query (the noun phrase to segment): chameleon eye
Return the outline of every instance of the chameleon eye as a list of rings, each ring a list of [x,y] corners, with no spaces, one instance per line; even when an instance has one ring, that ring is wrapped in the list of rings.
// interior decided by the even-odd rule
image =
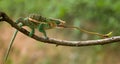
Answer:
[[[60,25],[58,24],[62,23],[60,21],[56,20],[56,24]]]

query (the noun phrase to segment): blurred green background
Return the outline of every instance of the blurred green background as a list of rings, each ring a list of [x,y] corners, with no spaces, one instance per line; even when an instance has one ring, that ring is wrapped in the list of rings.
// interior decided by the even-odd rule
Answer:
[[[68,25],[80,27],[84,28],[90,31],[93,31],[105,34],[111,31],[113,31],[113,36],[116,36],[120,34],[119,26],[120,22],[120,0],[0,0],[0,11],[2,11],[8,14],[10,18],[12,18],[14,20],[18,19],[20,17],[25,17],[32,13],[41,14],[42,16],[49,17],[58,18],[66,21],[66,25]],[[120,44],[118,43],[109,44],[105,45],[88,46],[82,47],[70,47],[60,46],[56,47],[55,45],[47,44],[42,43],[32,39],[26,36],[21,33],[18,33],[9,57],[7,63],[8,64],[120,64]],[[62,39],[65,40],[89,40],[98,39],[101,38],[94,35],[91,35],[77,31],[78,30],[64,29],[50,29],[52,30],[47,30],[48,36],[52,38]],[[8,24],[4,22],[3,22],[1,23],[0,24],[0,34],[1,32],[0,39],[0,64],[2,61],[2,59],[5,53],[8,46],[10,40],[15,29],[13,28]],[[36,34],[42,36],[44,36],[43,35],[36,30]]]

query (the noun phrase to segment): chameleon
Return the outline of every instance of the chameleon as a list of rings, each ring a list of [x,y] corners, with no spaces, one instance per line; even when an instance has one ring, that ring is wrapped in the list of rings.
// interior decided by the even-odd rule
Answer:
[[[64,24],[65,22],[59,19],[47,18],[43,17],[40,15],[35,14],[31,14],[29,17],[23,18],[19,18],[17,22],[15,23],[17,24],[22,23],[24,27],[25,26],[29,26],[27,27],[31,28],[31,31],[29,35],[30,37],[33,36],[34,32],[35,34],[35,29],[38,29],[39,31],[39,32],[43,33],[43,34],[47,40],[48,38],[45,30],[50,29],[57,27],[59,27],[59,26]]]
[[[49,39],[46,33],[47,28],[48,29],[52,29],[57,27],[68,28],[73,28],[81,31],[86,33],[96,35],[104,38],[111,37],[109,36],[113,33],[111,32],[110,32],[107,34],[102,34],[94,32],[88,31],[84,29],[78,27],[72,26],[68,26],[64,25],[66,24],[66,22],[60,19],[48,18],[42,16],[37,14],[32,14],[27,17],[25,18],[22,17],[18,19],[15,23],[19,26],[22,27],[22,26],[26,26],[30,28],[31,28],[31,30],[29,34],[30,38],[31,37],[34,35],[35,31],[35,29],[38,29],[39,32],[43,33],[43,34],[45,38],[45,39]],[[12,38],[9,46],[5,57],[5,61],[4,62],[8,61],[7,60],[7,58],[9,54],[11,48],[16,35],[18,31],[19,30],[16,30],[13,36],[13,38]]]

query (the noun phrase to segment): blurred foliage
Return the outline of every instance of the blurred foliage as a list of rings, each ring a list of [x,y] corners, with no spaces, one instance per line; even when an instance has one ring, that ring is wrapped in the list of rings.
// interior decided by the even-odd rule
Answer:
[[[59,18],[65,20],[67,24],[65,25],[72,25],[80,27],[82,27],[88,30],[97,32],[105,34],[111,31],[113,31],[113,36],[118,35],[120,34],[119,26],[120,22],[120,0],[0,0],[0,10],[6,12],[11,18],[16,19],[22,16],[26,16],[32,13],[37,13],[42,15],[46,17],[50,17]],[[34,63],[39,64],[41,63],[44,64],[68,64],[81,64],[79,63],[86,64],[118,64],[116,63],[118,62],[114,63],[114,61],[109,60],[112,62],[105,63],[107,53],[110,51],[114,51],[113,56],[119,52],[114,53],[116,52],[114,50],[118,48],[120,46],[117,44],[108,44],[110,45],[101,46],[97,46],[82,48],[77,48],[73,49],[76,51],[71,52],[71,57],[70,61],[65,59],[64,58],[64,54],[62,53],[60,53],[51,59],[51,57],[46,59],[42,61],[44,62],[40,62],[38,61]],[[62,31],[61,28],[59,32],[59,30],[55,30],[58,31],[55,33],[61,33],[65,38],[66,39],[73,40],[77,40],[82,39],[80,40],[94,39],[98,39],[98,37],[91,35],[85,34],[76,30],[63,29]],[[31,64],[26,61],[27,60],[21,60],[24,61],[20,63],[25,64]],[[88,53],[89,51],[92,53],[88,54],[86,53],[86,49]],[[24,59],[28,59],[26,55],[24,58]],[[67,35],[69,31],[70,35]],[[105,52],[107,50],[109,51],[107,52]],[[114,48],[112,49],[109,48]],[[111,49],[109,50],[107,49]],[[69,53],[68,55],[70,55]],[[79,55],[80,54],[82,55]],[[86,56],[87,55],[89,56]],[[87,58],[88,57],[90,58]]]

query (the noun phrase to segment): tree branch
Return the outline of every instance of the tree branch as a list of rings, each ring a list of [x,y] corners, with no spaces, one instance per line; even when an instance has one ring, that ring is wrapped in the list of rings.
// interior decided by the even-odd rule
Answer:
[[[72,41],[60,40],[51,38],[47,39],[43,38],[44,37],[39,37],[35,35],[34,35],[30,38],[36,39],[34,40],[40,41],[46,43],[59,45],[66,46],[75,46],[76,47],[81,46],[85,46],[98,45],[109,44],[110,43],[119,42],[120,40],[120,36],[111,37],[111,38],[102,39],[94,40],[80,41]],[[28,36],[29,36],[29,32],[23,28],[18,27],[15,23],[16,22],[12,22],[14,21],[8,17],[4,12],[0,12],[0,22],[5,21],[10,24],[10,25],[18,30],[24,34]]]

